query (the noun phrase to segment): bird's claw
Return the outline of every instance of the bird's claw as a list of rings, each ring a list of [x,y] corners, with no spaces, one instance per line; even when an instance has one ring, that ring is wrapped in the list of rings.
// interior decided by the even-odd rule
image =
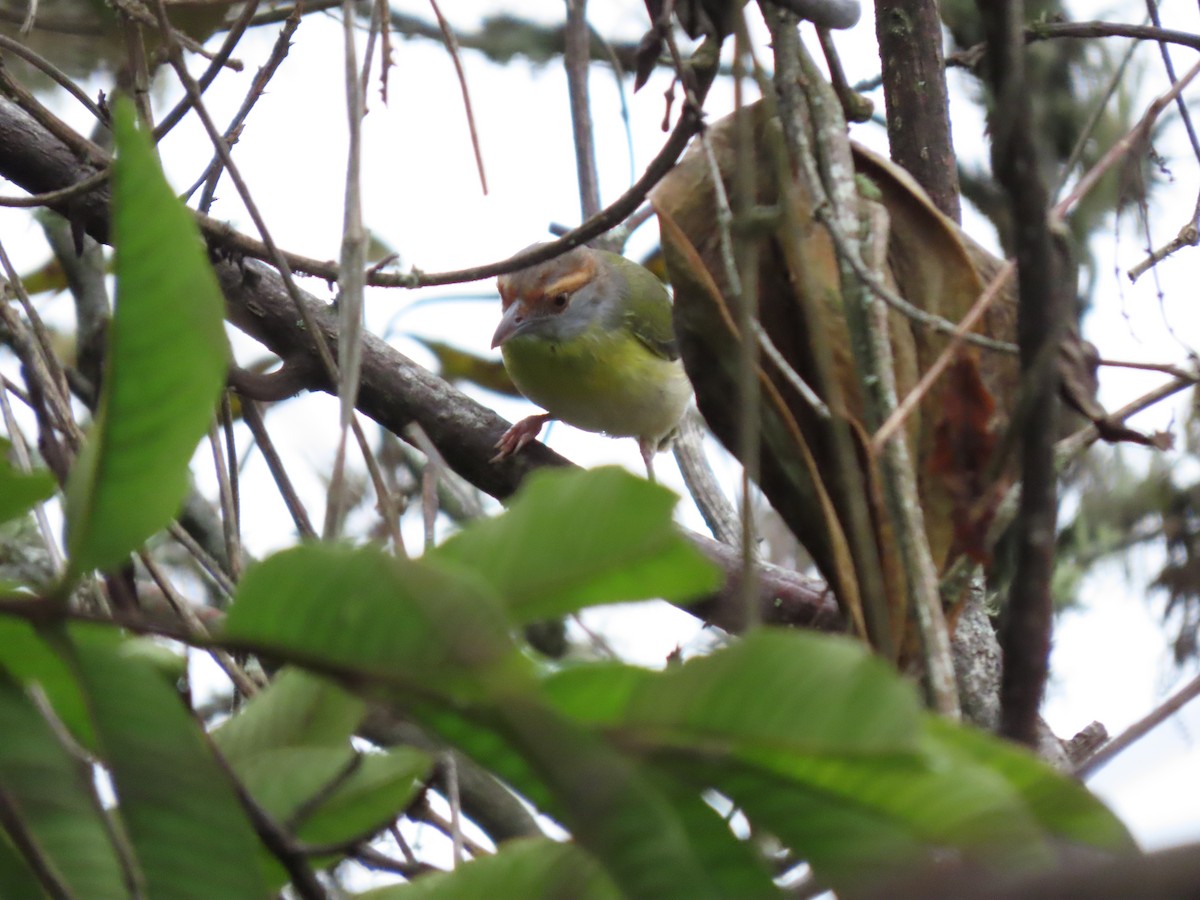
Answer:
[[[537,437],[545,423],[551,418],[547,413],[527,417],[511,426],[494,445],[498,451],[490,462],[497,463],[515,454]]]

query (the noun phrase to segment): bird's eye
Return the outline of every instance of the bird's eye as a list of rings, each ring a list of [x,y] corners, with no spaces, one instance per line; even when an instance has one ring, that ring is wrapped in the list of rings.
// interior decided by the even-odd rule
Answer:
[[[564,292],[553,296],[551,300],[552,306],[556,309],[560,310],[565,309],[569,302],[569,295]]]

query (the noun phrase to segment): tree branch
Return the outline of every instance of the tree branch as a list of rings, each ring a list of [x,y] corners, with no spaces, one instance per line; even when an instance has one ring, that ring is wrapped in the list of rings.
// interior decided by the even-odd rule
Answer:
[[[879,45],[891,158],[918,181],[939,209],[956,222],[961,222],[957,167],[951,134],[941,32],[942,26],[936,0],[876,0],[876,32]]]
[[[988,41],[988,73],[994,96],[991,118],[993,170],[1008,194],[1013,211],[1019,284],[1018,341],[1021,356],[1022,392],[1028,398],[1021,445],[1022,489],[1016,527],[1018,539],[1016,568],[1001,633],[1004,667],[1001,688],[1001,734],[1034,747],[1037,743],[1038,714],[1048,670],[1053,608],[1050,586],[1054,562],[1057,506],[1057,475],[1054,460],[1054,437],[1057,432],[1059,375],[1056,362],[1066,311],[1065,268],[1053,245],[1047,217],[1049,197],[1040,179],[1031,108],[1024,75],[1023,3],[995,4],[979,0],[978,5]]]

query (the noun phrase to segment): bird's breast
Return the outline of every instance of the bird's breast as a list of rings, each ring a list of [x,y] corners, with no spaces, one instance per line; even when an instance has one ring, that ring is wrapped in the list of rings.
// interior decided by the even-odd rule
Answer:
[[[535,336],[520,336],[505,342],[501,349],[507,370],[521,393],[556,418],[582,429],[617,436],[630,436],[659,440],[674,430],[691,396],[691,387],[679,361],[668,361],[653,354],[631,334],[594,329],[563,343]]]

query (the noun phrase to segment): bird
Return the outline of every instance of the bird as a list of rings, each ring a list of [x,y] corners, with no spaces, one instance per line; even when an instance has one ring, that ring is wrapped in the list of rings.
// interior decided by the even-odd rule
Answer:
[[[552,259],[498,278],[503,313],[492,339],[492,348],[500,347],[506,370],[522,394],[547,412],[527,417],[509,428],[496,444],[498,461],[514,454],[537,436],[545,423],[556,419],[586,431],[636,438],[650,479],[654,481],[653,456],[669,445],[692,398],[692,387],[684,371],[672,322],[672,302],[662,282],[646,268],[616,253],[580,246]]]

